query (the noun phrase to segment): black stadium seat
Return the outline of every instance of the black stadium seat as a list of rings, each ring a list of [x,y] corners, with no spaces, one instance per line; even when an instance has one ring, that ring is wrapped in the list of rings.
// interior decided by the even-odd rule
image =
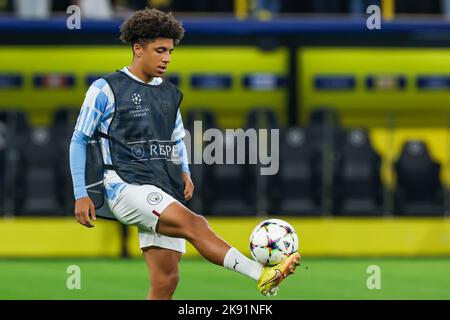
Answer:
[[[27,165],[25,152],[27,149],[29,141],[29,134],[30,130],[27,118],[24,112],[13,110],[2,110],[0,113],[0,214],[14,215],[22,211],[24,202],[27,195],[27,190],[25,181],[27,173]]]
[[[230,136],[227,138],[224,133],[223,150],[224,163],[227,152],[234,152],[234,164],[220,164],[204,165],[211,168],[211,181],[206,187],[213,191],[211,201],[205,205],[206,214],[221,216],[239,216],[243,215],[252,216],[256,215],[255,196],[253,191],[254,187],[251,183],[248,171],[245,164],[237,164],[237,139]]]
[[[326,123],[338,124],[340,120],[339,119],[339,115],[337,111],[333,109],[325,107],[318,107],[311,111],[309,115],[309,117],[308,121],[309,125],[318,126],[322,126],[328,124]]]
[[[249,175],[245,165],[236,163],[236,150],[237,146],[236,139],[225,139],[222,148],[224,163],[226,154],[233,151],[235,156],[234,164],[206,164],[204,159],[202,159],[202,164],[191,165],[191,169],[196,187],[194,198],[191,202],[195,202],[195,198],[202,198],[202,213],[206,215],[227,216],[252,215],[256,214],[254,195],[251,190]],[[203,110],[202,117],[207,120],[203,124],[203,131],[212,128],[219,129],[211,112]],[[187,127],[192,127],[193,118],[188,111],[186,119]],[[209,143],[201,142],[203,143],[196,142],[205,148]],[[202,170],[202,180],[198,176],[198,171]],[[223,138],[226,134],[221,130]],[[201,191],[197,190],[200,185]]]
[[[207,108],[197,107],[199,108],[193,108],[183,113],[183,121],[185,129],[190,131],[194,125],[194,121],[202,121],[202,126],[204,130],[210,128],[217,127],[216,119],[214,113]]]
[[[337,112],[331,109],[316,109],[310,113],[308,124],[305,128],[306,138],[312,149],[314,159],[312,168],[313,178],[316,183],[314,192],[315,198],[319,198],[324,211],[331,213],[335,211],[335,191],[338,187],[337,182],[338,167],[341,156],[342,145],[345,139],[346,131],[340,124],[339,118]]]
[[[58,187],[54,182],[56,172],[55,172],[52,160],[55,156],[56,151],[55,147],[52,143],[48,127],[35,127],[31,130],[30,137],[30,141],[26,152],[26,156],[28,167],[26,180],[27,190],[27,196],[23,206],[23,211],[19,213],[20,215],[35,216],[58,216],[62,214],[62,208],[58,205],[57,196]],[[58,154],[56,156],[62,159],[62,155]]]
[[[347,132],[347,137],[342,148],[342,156],[339,165],[337,181],[338,187],[336,191],[337,209],[336,213],[339,215],[364,216],[381,215],[383,211],[382,208],[382,202],[383,190],[380,175],[381,159],[372,146],[367,131],[362,129],[354,129]]]
[[[185,138],[186,147],[191,149],[188,153],[192,152],[191,157],[191,164],[189,165],[191,173],[191,178],[195,186],[194,195],[192,199],[188,203],[188,207],[196,213],[208,215],[207,209],[213,198],[213,190],[211,189],[212,179],[212,168],[202,163],[194,163],[194,152],[198,153],[202,157],[204,144],[203,139],[203,132],[208,129],[217,127],[215,116],[211,111],[204,108],[198,108],[194,109],[191,109],[183,114],[183,121],[186,132],[187,130],[191,137],[191,146]],[[202,125],[202,132],[194,133],[194,121],[201,121]]]
[[[312,170],[314,161],[314,154],[311,142],[307,140],[307,137],[304,129],[297,127],[280,130],[280,170],[276,178],[276,182],[271,184],[270,189],[270,193],[274,194],[276,200],[272,209],[273,212],[280,215],[289,215],[312,216],[321,214],[321,206],[320,199],[315,191],[317,182],[314,178]]]
[[[247,119],[246,128],[266,128],[268,129],[273,128],[279,128],[279,123],[276,114],[272,108],[264,107],[258,107],[251,109],[247,115]]]
[[[399,158],[395,164],[395,170],[397,179],[397,183],[395,195],[395,213],[399,215],[421,216],[438,215],[443,215],[444,211],[443,188],[440,179],[440,164],[431,159],[426,144],[422,141],[407,141],[404,145]]]
[[[212,202],[207,206],[205,206],[206,214],[220,216],[256,216],[256,209],[254,197],[251,191],[252,186],[249,185],[249,181],[246,175],[246,171],[243,165],[233,164],[222,164],[214,166],[212,184],[206,186],[214,191]]]
[[[251,129],[256,130],[256,135],[258,138],[258,149],[251,145],[246,140],[246,162],[245,169],[249,178],[249,182],[250,192],[254,194],[250,197],[255,201],[256,210],[257,214],[262,215],[273,213],[276,213],[273,204],[275,200],[274,194],[269,191],[270,186],[274,184],[276,180],[276,177],[272,175],[262,175],[261,172],[262,166],[259,157],[260,152],[271,157],[270,153],[272,140],[271,133],[271,129],[279,129],[279,122],[276,114],[272,107],[255,107],[248,112],[246,121],[245,130]],[[266,129],[268,136],[267,145],[259,143],[259,129]],[[257,159],[257,164],[251,164],[250,158]]]
[[[237,138],[232,139],[225,139],[224,148],[224,156],[233,151],[234,157],[234,164],[218,164],[211,166],[213,180],[212,187],[214,191],[214,196],[211,204],[208,208],[209,213],[215,215],[241,215],[252,216],[260,214],[264,215],[270,213],[273,200],[268,188],[273,178],[274,177],[261,175],[261,167],[258,154],[259,149],[253,148],[259,142],[255,142],[251,145],[247,137],[245,140],[245,151],[244,164],[237,164],[238,150]],[[253,108],[247,115],[247,121],[244,130],[249,130],[268,129],[270,135],[270,129],[278,129],[278,123],[276,115],[270,108],[261,108]],[[270,149],[271,138],[269,136],[268,143],[266,147]],[[257,163],[250,163],[251,157],[256,160]],[[258,130],[254,134],[258,138]]]
[[[54,183],[57,187],[56,190],[56,194],[59,206],[62,207],[64,214],[72,214],[73,212],[74,200],[72,182],[69,163],[69,150],[70,142],[77,119],[79,112],[79,108],[64,107],[56,111],[50,129],[51,142],[54,147],[54,151],[52,159],[53,168],[55,173],[54,178]]]

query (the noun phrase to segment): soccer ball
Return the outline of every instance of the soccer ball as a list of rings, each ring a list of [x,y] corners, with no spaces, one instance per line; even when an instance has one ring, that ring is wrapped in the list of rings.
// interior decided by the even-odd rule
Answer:
[[[264,221],[257,225],[251,234],[250,239],[250,248],[251,254],[254,260],[266,266],[269,265],[273,265],[277,264],[293,253],[297,252],[299,244],[297,233],[293,227],[288,223],[279,219],[270,219]]]

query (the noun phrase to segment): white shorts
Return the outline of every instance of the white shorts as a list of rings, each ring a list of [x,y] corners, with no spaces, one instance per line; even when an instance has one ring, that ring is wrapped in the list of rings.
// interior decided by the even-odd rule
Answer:
[[[185,240],[180,238],[175,238],[162,235],[155,231],[160,216],[166,207],[177,200],[158,187],[151,185],[135,185],[127,184],[113,200],[107,200],[108,205],[117,220],[126,225],[138,226],[138,233],[140,248],[154,246],[174,250],[185,254],[186,249]]]

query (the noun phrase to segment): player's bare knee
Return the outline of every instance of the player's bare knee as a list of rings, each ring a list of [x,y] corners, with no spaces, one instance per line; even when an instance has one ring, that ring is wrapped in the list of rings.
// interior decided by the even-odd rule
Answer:
[[[176,272],[172,273],[166,274],[163,276],[161,276],[153,280],[151,284],[153,288],[158,290],[160,292],[173,293],[175,290],[178,284],[179,280],[179,274]]]
[[[208,221],[203,216],[196,214],[194,214],[191,218],[186,231],[188,240],[192,240],[198,237],[202,236],[204,230],[208,229],[209,227]]]
[[[171,288],[174,292],[178,284],[179,280],[179,274],[177,273],[175,274],[170,275],[168,280]]]

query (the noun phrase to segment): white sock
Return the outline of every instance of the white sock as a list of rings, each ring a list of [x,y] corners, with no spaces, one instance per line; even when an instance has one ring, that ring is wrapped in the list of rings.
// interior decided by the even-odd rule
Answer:
[[[236,249],[231,247],[227,253],[224,259],[224,263],[223,264],[225,268],[238,272],[247,276],[255,280],[258,280],[261,274],[262,270],[262,265],[248,258],[242,254]]]

